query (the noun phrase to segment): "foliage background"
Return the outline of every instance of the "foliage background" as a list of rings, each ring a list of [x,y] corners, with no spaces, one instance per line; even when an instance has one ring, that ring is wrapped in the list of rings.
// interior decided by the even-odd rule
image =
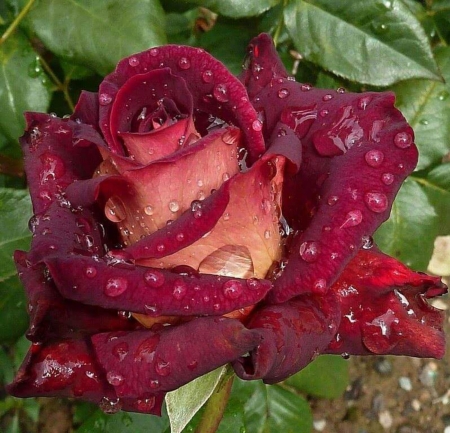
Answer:
[[[435,236],[450,234],[450,43],[450,0],[180,0],[0,0],[0,94],[0,430],[9,433],[35,431],[42,403],[31,399],[23,401],[6,396],[3,385],[10,381],[27,348],[27,342],[22,336],[27,326],[26,302],[10,256],[15,249],[27,249],[31,238],[26,224],[32,213],[17,140],[24,128],[23,111],[47,111],[62,116],[71,112],[81,89],[96,90],[103,76],[113,70],[116,62],[126,55],[165,43],[185,44],[203,47],[225,63],[235,73],[239,73],[248,41],[262,31],[268,32],[274,37],[279,52],[287,67],[299,81],[330,88],[343,87],[350,91],[393,90],[397,95],[397,105],[414,128],[420,155],[418,169],[404,184],[394,205],[391,217],[376,234],[376,239],[383,250],[418,270],[425,270],[431,257]],[[268,387],[258,382],[244,384],[236,380],[220,432],[270,432],[280,431],[302,433],[311,431],[312,419],[305,394],[331,399],[342,393],[348,381],[345,361],[337,357],[320,357],[315,363],[280,386]],[[158,419],[123,413],[107,417],[90,405],[73,403],[73,429],[79,432],[169,432],[168,417]],[[194,431],[197,415],[184,431]]]

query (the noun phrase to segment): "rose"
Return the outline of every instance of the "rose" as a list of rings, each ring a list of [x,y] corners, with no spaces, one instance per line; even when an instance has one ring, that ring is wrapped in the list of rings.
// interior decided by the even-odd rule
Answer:
[[[29,300],[31,322],[28,336],[34,343],[9,391],[16,396],[63,395],[94,401],[109,413],[121,409],[159,414],[164,393],[230,361],[240,378],[277,382],[298,371],[320,353],[358,354],[387,353],[442,357],[444,348],[441,314],[427,305],[425,299],[446,292],[438,278],[416,273],[376,249],[370,236],[387,217],[397,190],[418,159],[411,129],[393,105],[393,94],[369,93],[361,95],[316,89],[289,79],[268,37],[263,35],[252,41],[241,85],[221,64],[201,50],[171,46],[156,48],[121,61],[114,73],[105,78],[97,94],[83,94],[70,120],[35,113],[27,115],[27,130],[22,139],[26,168],[35,214],[29,225],[34,233],[31,251],[14,254]]]

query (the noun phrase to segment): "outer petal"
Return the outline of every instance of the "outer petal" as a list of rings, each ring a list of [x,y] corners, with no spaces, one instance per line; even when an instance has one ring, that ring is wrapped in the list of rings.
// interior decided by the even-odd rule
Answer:
[[[184,79],[193,98],[194,106],[196,110],[196,121],[199,125],[199,131],[203,133],[200,127],[201,123],[208,124],[208,119],[210,115],[235,125],[242,130],[246,145],[253,160],[260,156],[264,149],[263,139],[261,133],[260,122],[253,107],[249,102],[245,89],[239,81],[218,61],[201,49],[169,45],[164,47],[154,48],[122,60],[118,65],[115,72],[106,77],[100,87],[99,99],[111,102],[100,107],[100,126],[107,141],[112,149],[120,149],[120,141],[110,121],[110,114],[118,91],[130,78],[137,74],[142,74],[156,69],[169,68],[173,74]]]
[[[231,361],[249,351],[260,343],[259,333],[247,329],[238,321],[234,319],[208,317],[196,319],[183,325],[166,328],[158,332],[146,331],[116,334],[112,333],[95,335],[92,339],[97,356],[118,396],[139,396],[151,389],[156,392],[174,390],[197,377]]]
[[[339,323],[339,308],[333,295],[329,294],[325,297],[308,295],[296,298],[283,304],[263,307],[253,315],[247,327],[259,331],[264,339],[247,357],[243,357],[232,363],[237,375],[246,380],[263,379],[265,383],[276,383],[295,373],[304,367],[325,349],[335,334]]]
[[[375,250],[366,251],[362,250],[347,266],[331,290],[336,294],[342,311],[342,321],[334,340],[326,350],[330,353],[344,353],[360,355],[373,354],[388,354],[440,358],[444,356],[445,344],[443,329],[443,313],[427,304],[426,299],[446,293],[447,289],[438,278],[414,272],[396,260]]]
[[[125,310],[154,316],[167,315],[219,315],[248,306],[260,301],[271,287],[271,283],[266,280],[242,280],[212,275],[188,276],[166,271],[132,265],[122,261],[107,263],[108,258],[94,260],[88,257],[75,256],[66,258],[53,258],[45,261],[60,293],[66,298],[92,305],[97,305],[105,308]]]
[[[299,231],[291,243],[288,254],[289,262],[283,274],[277,281],[271,297],[274,302],[282,302],[300,293],[326,290],[336,279],[345,266],[362,245],[364,236],[372,234],[379,225],[387,219],[395,196],[402,182],[415,166],[417,161],[417,150],[413,142],[413,132],[399,111],[394,108],[394,95],[390,93],[345,94],[340,91],[332,92],[297,83],[288,79],[279,64],[275,49],[264,35],[252,41],[248,70],[243,76],[257,110],[262,113],[265,120],[264,133],[268,139],[280,120],[292,128],[302,143],[303,162],[301,171],[293,177],[286,176],[283,201],[283,214],[291,226]]]

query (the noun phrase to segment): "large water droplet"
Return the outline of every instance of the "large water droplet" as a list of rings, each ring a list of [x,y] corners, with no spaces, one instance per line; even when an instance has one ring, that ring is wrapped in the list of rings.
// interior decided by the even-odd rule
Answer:
[[[304,261],[308,263],[312,263],[316,261],[318,258],[320,254],[320,246],[317,242],[313,241],[304,241],[300,246],[299,252],[301,257]]]
[[[412,135],[406,132],[400,132],[395,135],[394,140],[394,144],[398,147],[402,149],[409,148],[412,143]]]
[[[135,67],[139,65],[139,59],[137,57],[133,56],[128,59],[128,62],[131,67]]]
[[[106,105],[110,104],[112,100],[112,96],[108,94],[104,93],[100,93],[99,96],[99,101],[100,105]]]
[[[153,207],[151,205],[147,205],[144,209],[145,214],[150,216],[153,215],[154,211]]]
[[[228,92],[228,88],[226,84],[222,83],[217,85],[216,85],[213,90],[213,95],[216,100],[220,102],[227,102],[229,99]]]
[[[381,150],[373,149],[366,152],[365,156],[365,160],[368,165],[372,167],[379,167],[383,162],[384,158],[384,154]]]
[[[211,70],[205,70],[202,74],[202,80],[206,83],[211,83],[213,80],[213,74]]]
[[[107,296],[114,297],[118,296],[125,292],[128,286],[128,283],[126,279],[122,277],[115,277],[107,280],[106,284],[104,288],[104,292]]]
[[[191,63],[190,60],[185,57],[181,57],[178,62],[178,65],[180,69],[185,70],[189,69],[191,67]]]
[[[104,211],[106,216],[110,221],[115,222],[119,222],[123,221],[126,217],[126,211],[125,206],[122,200],[117,196],[112,196],[106,202]]]
[[[261,121],[258,119],[257,119],[253,121],[252,125],[252,129],[255,131],[261,131],[263,126]]]
[[[109,371],[106,375],[107,380],[111,385],[116,386],[120,386],[124,381],[124,380],[123,376],[118,373],[113,371]]]
[[[156,288],[160,287],[164,284],[165,280],[164,275],[161,271],[156,270],[152,270],[148,269],[144,274],[144,278],[145,282],[149,287]]]
[[[94,278],[97,274],[97,272],[96,268],[92,266],[88,266],[87,268],[86,266],[85,273],[86,277],[90,278]]]
[[[362,222],[363,218],[362,212],[359,210],[353,210],[348,212],[345,218],[344,222],[340,227],[341,229],[356,226],[358,225]]]
[[[230,299],[236,299],[242,295],[243,289],[241,282],[237,280],[229,280],[223,284],[222,289],[225,297],[229,298]]]
[[[387,197],[384,193],[374,192],[365,193],[364,200],[368,208],[372,211],[378,213],[384,212],[387,209],[388,205],[388,201]]]
[[[184,282],[183,280],[177,280],[176,282],[175,280],[173,291],[173,297],[178,300],[180,300],[184,298],[187,292],[187,286]]]
[[[170,201],[168,206],[169,206],[170,211],[174,213],[178,211],[180,208],[179,203],[175,200],[171,201]]]
[[[283,88],[279,90],[277,94],[280,99],[283,99],[289,96],[289,92],[288,89],[284,88]]]

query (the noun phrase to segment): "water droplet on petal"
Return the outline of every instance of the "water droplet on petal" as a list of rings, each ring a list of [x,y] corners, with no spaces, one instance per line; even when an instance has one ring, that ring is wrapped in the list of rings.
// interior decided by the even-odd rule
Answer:
[[[202,79],[205,83],[209,83],[213,81],[213,74],[211,70],[205,70],[202,74]]]
[[[131,67],[135,67],[139,65],[139,59],[136,57],[133,56],[128,59],[128,62]]]
[[[252,290],[258,290],[261,286],[261,285],[258,279],[256,278],[250,278],[246,280],[247,287]]]
[[[402,149],[408,148],[412,143],[412,135],[406,132],[400,132],[396,134],[394,138],[394,142],[396,146]]]
[[[341,355],[342,358],[346,360],[350,359],[350,354],[346,352],[343,352]]]
[[[144,413],[148,413],[152,410],[155,405],[156,398],[153,396],[148,398],[142,399],[138,399],[136,403],[137,408],[139,411]]]
[[[156,57],[157,56],[159,51],[158,48],[152,48],[150,51],[150,54],[152,57]]]
[[[151,205],[147,205],[144,209],[145,214],[149,215],[149,216],[153,215],[154,211],[153,207]]]
[[[195,219],[200,218],[202,215],[202,204],[200,201],[196,200],[194,200],[191,204],[191,210]]]
[[[128,355],[129,349],[128,343],[124,342],[121,342],[114,346],[112,350],[112,354],[121,361]]]
[[[190,60],[185,57],[181,57],[178,62],[178,67],[179,65],[180,69],[185,70],[189,69],[191,67],[191,63]]]
[[[111,385],[116,386],[120,386],[124,381],[124,379],[122,375],[113,371],[109,371],[106,376],[107,380]]]
[[[362,239],[362,248],[367,250],[372,248],[374,243],[373,240],[374,239],[370,236],[363,236]]]
[[[332,206],[336,204],[339,199],[339,197],[334,195],[329,197],[327,202],[328,204],[328,205]]]
[[[174,213],[178,211],[180,208],[179,203],[177,201],[173,200],[174,201],[170,201],[168,206],[169,206],[170,211]]]
[[[187,292],[187,287],[183,280],[176,280],[174,284],[173,295],[175,299],[180,300],[184,298]]]
[[[220,102],[227,102],[229,99],[228,92],[228,88],[226,84],[221,83],[221,84],[216,85],[213,90],[213,95],[216,100]]]
[[[379,167],[383,162],[384,158],[384,154],[382,151],[375,149],[371,150],[369,150],[365,155],[365,160],[368,165],[372,167]]]
[[[103,397],[99,403],[99,407],[104,413],[109,414],[114,414],[120,411],[122,407],[122,406],[121,402],[119,398],[112,400],[106,397]]]
[[[155,370],[157,374],[164,377],[170,375],[171,371],[170,363],[166,361],[161,358],[158,358],[157,362],[155,364]]]
[[[320,110],[319,114],[322,118],[326,117],[329,113],[329,110],[325,109],[321,109],[323,110]]]
[[[332,99],[334,97],[331,94],[327,94],[323,96],[322,99],[324,101],[328,101]]]
[[[252,125],[252,129],[255,131],[261,131],[263,126],[261,121],[258,119],[257,119],[253,121]]]
[[[304,83],[306,84],[301,84],[300,88],[302,92],[303,91],[310,91],[312,87],[310,84]]]
[[[342,87],[339,87],[339,89],[338,87],[336,91],[338,91],[336,92],[341,94],[345,93],[345,89]]]
[[[104,289],[104,292],[107,296],[114,297],[121,295],[122,293],[126,291],[128,284],[127,280],[125,278],[121,277],[116,277],[108,279]]]
[[[96,268],[92,266],[88,266],[85,270],[85,273],[86,277],[90,278],[94,278],[97,274],[97,272]]]
[[[300,246],[299,252],[301,257],[304,261],[308,263],[312,263],[316,261],[318,258],[320,254],[320,246],[317,242],[313,241],[304,241]]]
[[[161,271],[150,269],[144,273],[144,278],[145,282],[149,287],[156,288],[160,287],[164,284],[165,280],[164,275]]]
[[[386,185],[391,185],[393,183],[394,179],[394,175],[390,173],[384,173],[382,176],[382,182]]]
[[[358,225],[362,222],[363,218],[362,212],[359,210],[353,210],[348,212],[345,218],[344,222],[340,227],[341,229],[356,226]]]
[[[223,142],[228,145],[238,144],[239,142],[240,137],[240,133],[239,129],[232,128],[234,129],[227,129],[221,137]]]
[[[112,99],[111,95],[109,95],[105,93],[101,93],[99,96],[99,101],[100,105],[107,105],[111,103]]]
[[[119,222],[123,221],[126,217],[126,211],[125,206],[122,200],[117,196],[111,196],[107,201],[105,205],[104,211],[106,216],[110,221],[115,222]]]
[[[288,89],[284,88],[283,88],[278,91],[278,97],[281,99],[283,99],[287,97],[288,95],[289,97],[289,93]]]
[[[177,233],[176,238],[177,241],[181,242],[183,241],[185,237],[183,233],[179,232],[181,233]]]
[[[388,205],[388,201],[387,197],[384,193],[374,192],[370,192],[365,194],[364,199],[367,206],[371,211],[378,213],[384,212],[387,209]]]
[[[365,110],[367,106],[368,106],[372,99],[370,96],[364,96],[358,100],[358,105],[359,109],[364,110]]]
[[[314,293],[321,293],[321,294],[325,293],[327,288],[327,284],[325,279],[319,279],[314,282],[313,289]]]
[[[65,171],[65,165],[63,161],[59,156],[55,155],[45,152],[39,158],[42,164],[42,170],[40,174],[40,181],[42,185],[50,181],[60,178],[64,175]],[[42,199],[43,198],[41,194]]]
[[[269,230],[265,230],[264,234],[264,238],[267,239],[269,239],[271,236],[271,231]]]
[[[237,280],[229,280],[223,284],[222,289],[225,297],[229,298],[230,299],[236,299],[242,295],[243,289],[241,282]]]

